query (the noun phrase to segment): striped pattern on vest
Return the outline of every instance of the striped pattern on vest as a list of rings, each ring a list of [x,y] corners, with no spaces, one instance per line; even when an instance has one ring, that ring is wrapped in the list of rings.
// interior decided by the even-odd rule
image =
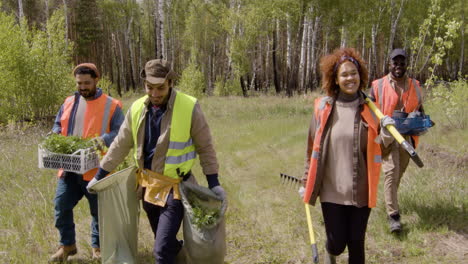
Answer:
[[[181,173],[188,173],[191,169],[196,158],[196,153],[194,144],[190,134],[193,110],[197,101],[196,98],[177,91],[173,90],[176,94],[171,120],[169,139],[169,144],[166,156],[164,170],[164,175],[174,178],[179,177],[177,171]],[[145,96],[135,101],[131,108],[132,124],[132,132],[134,144],[134,155],[135,163],[137,164],[138,155],[137,150],[138,143],[137,139],[138,131],[142,125],[142,122],[144,117],[142,113],[145,107],[145,102],[149,96]]]
[[[396,104],[396,100],[399,100],[398,96],[391,86],[389,77],[388,75],[384,77],[377,80],[377,85],[375,82],[373,83],[374,89],[374,93],[376,97],[378,105],[382,110],[385,115],[392,115]],[[402,94],[402,97],[407,97],[408,105],[405,105],[405,112],[409,113],[417,109],[422,103],[422,94],[421,89],[416,80],[412,78],[408,78],[409,89]],[[416,96],[415,98],[412,96]]]
[[[96,99],[87,101],[81,96],[76,95],[67,97],[65,101],[61,118],[61,134],[65,136],[78,136],[84,138],[94,138],[110,132],[110,122],[117,106],[122,107],[121,102],[105,94],[103,94]],[[87,181],[91,180],[97,172],[97,169],[93,169],[83,174],[83,179]]]

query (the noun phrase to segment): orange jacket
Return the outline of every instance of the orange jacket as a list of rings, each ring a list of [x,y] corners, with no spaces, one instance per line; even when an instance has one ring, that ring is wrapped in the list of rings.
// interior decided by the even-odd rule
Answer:
[[[329,118],[332,110],[333,99],[329,97],[324,97],[315,99],[314,119],[317,125],[312,145],[312,151],[306,186],[306,190],[304,196],[304,202],[309,203],[314,203],[319,191],[321,184],[322,184],[318,178],[323,179],[323,177],[317,177],[317,171],[319,171],[320,160],[324,151],[322,149],[324,138],[324,129]],[[360,117],[369,125],[367,139],[367,157],[368,195],[368,204],[369,208],[376,207],[377,193],[379,178],[381,163],[381,149],[379,144],[374,141],[378,136],[378,123],[368,107],[365,103]]]
[[[104,94],[93,100],[86,101],[80,96],[80,102],[85,103],[84,107],[80,108],[78,103],[78,110],[73,110],[75,103],[75,95],[67,97],[63,106],[63,112],[60,119],[61,129],[61,134],[65,136],[72,135],[68,130],[70,122],[74,122],[74,128],[73,135],[77,135],[83,138],[93,138],[110,132],[110,122],[118,105],[121,109],[123,104],[119,101],[105,94]],[[89,171],[83,174],[83,179],[87,181],[91,180],[97,172],[97,168]],[[71,121],[72,111],[76,112],[72,121]]]
[[[382,111],[384,115],[392,116],[399,99],[398,95],[391,85],[390,82],[390,76],[388,75],[382,78],[372,81],[372,95],[374,98],[378,108]],[[419,110],[422,104],[422,94],[420,86],[418,81],[412,78],[408,78],[408,87],[410,88],[401,95],[401,99],[403,103],[405,112],[408,113]],[[417,145],[419,140],[419,136],[412,136],[415,143],[415,148]]]

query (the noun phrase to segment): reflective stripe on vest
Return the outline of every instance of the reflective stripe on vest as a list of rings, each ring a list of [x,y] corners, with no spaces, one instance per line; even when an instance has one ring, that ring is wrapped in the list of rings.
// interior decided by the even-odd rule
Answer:
[[[191,138],[190,133],[193,110],[197,100],[195,98],[180,92],[173,90],[176,94],[171,120],[170,128],[169,143],[168,149],[166,155],[164,170],[164,175],[174,178],[179,178],[177,171],[178,169],[182,173],[188,173],[192,167],[196,157],[195,147]],[[138,131],[142,124],[143,117],[142,113],[145,107],[145,101],[149,97],[145,96],[135,101],[131,108],[132,126],[132,132],[134,144],[134,155],[135,163],[138,165],[137,141]]]
[[[378,99],[379,106],[385,115],[392,116],[393,112],[398,100],[399,100],[398,95],[391,86],[389,76],[387,76],[377,80],[377,91],[376,95]],[[405,112],[409,113],[415,110],[422,104],[422,100],[421,89],[417,83],[415,79],[408,78],[409,89],[403,93],[401,97],[406,97],[408,100],[404,100]]]
[[[388,75],[384,77],[373,82],[372,84],[374,92],[374,96],[376,96],[378,100],[378,107],[380,108],[384,115],[392,116],[395,109],[394,109],[399,99],[397,94],[390,84],[390,78]],[[418,109],[422,104],[422,93],[421,88],[418,84],[416,80],[412,78],[408,78],[409,88],[402,96],[402,99],[405,102],[405,112],[408,113]],[[411,136],[414,142],[414,147],[417,147],[419,140],[419,136]],[[405,97],[407,99],[403,99]]]
[[[195,147],[191,138],[190,133],[192,122],[192,118],[193,110],[197,100],[193,97],[179,92],[177,92],[173,109],[170,132],[170,140],[168,150],[166,156],[166,160],[164,168],[164,175],[171,177],[177,178],[178,176],[177,170],[184,174],[188,173],[191,169],[194,163],[196,156]]]
[[[65,101],[61,118],[61,127],[62,129],[61,134],[65,136],[75,135],[84,138],[93,138],[110,132],[110,121],[117,107],[117,106],[122,107],[121,102],[105,94],[103,94],[95,100],[85,101],[80,95],[79,97],[73,96],[68,97]],[[93,169],[83,174],[83,178],[87,181],[91,180],[97,171],[97,169]],[[78,97],[79,101],[78,106],[75,106],[75,101]]]
[[[117,106],[121,107],[121,103],[117,100],[104,94],[102,94],[99,98],[89,101],[83,100],[80,98],[77,109],[72,120],[70,120],[75,102],[75,96],[71,96],[66,99],[64,104],[64,108],[61,119],[61,124],[62,130],[61,134],[66,136],[73,135],[79,136],[85,138],[90,138],[103,135],[104,134],[110,132],[110,120],[114,113]],[[75,131],[76,128],[79,131]]]
[[[378,135],[378,123],[376,117],[371,112],[368,106],[364,105],[363,111],[361,113],[362,118],[368,123],[367,156],[366,158],[367,162],[368,190],[369,188],[368,205],[370,208],[376,206],[377,196],[377,190],[379,178],[381,162],[381,152],[380,145],[374,141]],[[324,134],[324,127],[331,114],[332,107],[330,103],[326,103],[325,107],[321,107],[323,103],[331,99],[327,97],[326,97],[315,100],[315,122],[322,124],[321,126],[316,128],[316,130],[312,148],[313,150],[311,156],[306,188],[304,198],[304,202],[308,203],[310,202],[315,188],[317,171],[321,154],[321,150],[322,138]]]

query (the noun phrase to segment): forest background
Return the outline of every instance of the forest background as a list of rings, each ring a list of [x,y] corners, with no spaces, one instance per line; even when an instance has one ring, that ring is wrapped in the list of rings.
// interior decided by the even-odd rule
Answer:
[[[432,83],[435,79],[447,81],[463,78],[466,74],[465,15],[467,7],[462,0],[212,0],[1,0],[0,8],[0,123],[18,120],[30,120],[54,115],[65,97],[73,88],[73,81],[69,73],[75,64],[94,61],[103,74],[102,87],[114,96],[120,96],[130,91],[139,91],[142,83],[139,73],[148,59],[161,58],[170,60],[179,76],[177,87],[195,96],[212,95],[250,95],[260,93],[294,96],[316,90],[319,86],[319,58],[337,48],[346,46],[356,48],[367,62],[370,72],[370,81],[387,73],[388,55],[393,48],[405,48],[409,54],[409,74],[424,83]]]

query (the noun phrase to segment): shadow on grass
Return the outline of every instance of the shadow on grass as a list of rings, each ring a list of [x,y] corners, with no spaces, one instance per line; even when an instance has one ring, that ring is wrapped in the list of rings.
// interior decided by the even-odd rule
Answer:
[[[468,213],[464,207],[457,207],[447,201],[439,201],[435,204],[422,204],[416,201],[410,199],[403,202],[402,205],[402,215],[416,213],[419,217],[419,221],[413,224],[416,227],[425,230],[433,230],[437,228],[446,226],[450,230],[463,235],[468,235],[468,224],[467,226]],[[404,237],[405,233],[400,234]]]

